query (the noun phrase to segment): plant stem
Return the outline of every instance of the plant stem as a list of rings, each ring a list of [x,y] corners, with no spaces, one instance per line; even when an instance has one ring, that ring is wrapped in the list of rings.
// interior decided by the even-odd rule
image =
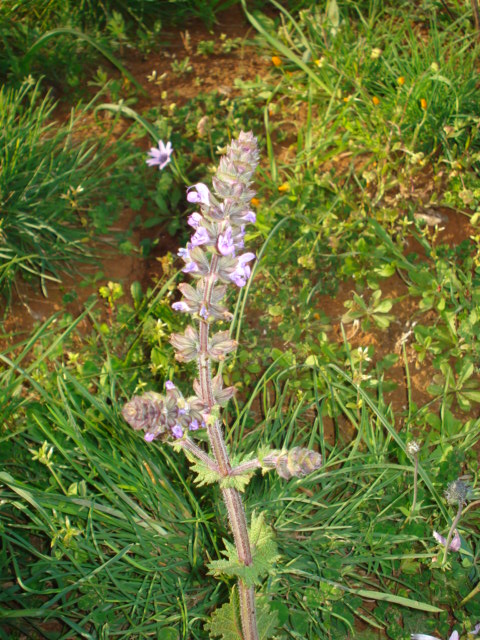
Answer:
[[[175,442],[175,445],[182,447],[186,451],[190,453],[195,457],[206,465],[210,470],[218,472],[218,468],[214,460],[192,440],[188,437]]]
[[[248,532],[246,514],[240,494],[236,489],[226,488],[221,491],[227,509],[228,517],[238,555],[239,561],[247,566],[252,565],[252,556]],[[199,322],[199,351],[197,360],[202,398],[211,417],[215,401],[212,384],[211,365],[208,350],[209,322],[201,318]],[[238,585],[241,621],[244,640],[258,640],[254,587],[248,587],[244,581],[239,578]],[[220,422],[216,419],[207,421],[207,431],[211,447],[219,472],[223,477],[231,474],[232,470]],[[215,254],[211,260],[209,275],[206,276],[203,303],[208,310],[215,281],[218,262],[218,258]]]
[[[446,563],[449,547],[454,534],[455,529],[459,521],[462,514],[463,507],[463,503],[459,502],[458,510],[456,515],[453,521],[447,537],[442,561],[442,565]]]
[[[414,488],[412,505],[411,509],[412,515],[415,510],[416,506],[418,491],[418,466],[419,464],[418,459],[418,455],[414,455]]]

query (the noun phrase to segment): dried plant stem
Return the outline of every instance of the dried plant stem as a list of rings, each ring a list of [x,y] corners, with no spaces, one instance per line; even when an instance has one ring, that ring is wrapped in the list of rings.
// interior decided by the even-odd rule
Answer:
[[[224,488],[222,493],[240,562],[247,566],[252,565],[252,556],[249,539],[245,509],[239,492],[232,488]],[[199,325],[199,342],[198,365],[201,394],[210,415],[215,403],[212,382],[211,368],[208,353],[208,344],[209,322],[200,318]],[[258,640],[254,588],[246,585],[243,580],[239,580],[238,585],[241,621],[244,640]],[[232,470],[219,419],[207,421],[207,432],[212,450],[220,475],[229,476]],[[205,278],[204,307],[209,308],[212,289],[216,279],[217,257],[213,255],[210,266],[210,274]]]
[[[456,527],[461,517],[463,508],[463,504],[461,501],[459,504],[457,513],[453,521],[448,534],[443,555],[442,564],[446,563],[448,552]]]

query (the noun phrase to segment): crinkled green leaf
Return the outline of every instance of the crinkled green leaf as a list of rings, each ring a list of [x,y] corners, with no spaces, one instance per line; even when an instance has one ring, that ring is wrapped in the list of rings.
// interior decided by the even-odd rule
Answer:
[[[198,486],[202,486],[210,484],[219,483],[221,488],[233,488],[241,492],[244,491],[254,473],[250,472],[240,475],[224,477],[218,472],[211,469],[188,452],[184,452],[191,463],[191,468],[197,475],[194,481]],[[238,457],[232,457],[231,462],[233,467],[238,465]],[[249,460],[253,454],[243,458],[243,462]]]
[[[273,566],[279,557],[277,546],[274,540],[274,535],[271,529],[265,522],[263,514],[257,516],[254,514],[252,518],[252,522],[249,533],[250,542],[252,550],[252,564],[247,566],[240,562],[238,556],[237,551],[234,545],[228,541],[224,541],[226,549],[223,552],[227,559],[213,561],[208,564],[209,573],[216,575],[223,574],[236,577],[243,580],[249,587],[260,583],[262,578],[272,571]]]
[[[243,640],[239,603],[238,592],[235,587],[232,592],[230,601],[214,611],[210,622],[206,624],[205,629],[209,634],[210,638],[219,637],[223,640]],[[256,598],[257,622],[259,640],[267,640],[272,637],[279,625],[277,611],[270,608],[269,603],[264,596]]]
[[[186,454],[188,459],[192,464],[190,469],[197,474],[194,480],[194,482],[200,486],[217,483],[221,481],[222,477],[220,473],[211,469],[206,465],[202,462],[190,455]]]

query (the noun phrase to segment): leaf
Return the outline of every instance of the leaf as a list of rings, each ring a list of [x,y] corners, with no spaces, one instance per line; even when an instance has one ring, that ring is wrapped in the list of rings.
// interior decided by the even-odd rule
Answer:
[[[236,589],[233,588],[230,601],[214,611],[210,621],[205,625],[205,629],[209,634],[209,638],[220,637],[224,640],[243,640],[243,636],[239,608],[238,595]]]
[[[202,486],[216,483],[221,481],[222,477],[219,472],[215,471],[211,469],[205,464],[192,456],[185,450],[185,454],[191,463],[192,462],[191,468],[197,475],[194,481],[198,486]]]
[[[238,592],[236,587],[232,591],[230,601],[214,611],[210,622],[205,625],[205,629],[209,634],[210,638],[216,637],[220,637],[224,640],[243,640]],[[258,634],[259,640],[267,640],[272,637],[279,624],[277,611],[272,609],[265,596],[256,598],[257,620]]]
[[[252,517],[252,522],[249,533],[249,537],[252,550],[252,564],[247,566],[240,562],[237,551],[234,545],[228,541],[224,541],[226,549],[222,553],[227,557],[224,559],[213,561],[208,564],[209,573],[214,575],[223,574],[236,577],[242,580],[250,587],[261,582],[261,578],[271,572],[273,566],[279,557],[277,546],[273,538],[274,536],[273,531],[266,525],[263,514],[256,516],[255,513]]]
[[[185,451],[185,455],[191,463],[191,470],[195,472],[198,476],[193,481],[200,486],[218,483],[222,489],[227,488],[233,488],[243,493],[255,472],[254,471],[238,475],[224,477],[218,472],[211,469],[205,464],[187,452]]]

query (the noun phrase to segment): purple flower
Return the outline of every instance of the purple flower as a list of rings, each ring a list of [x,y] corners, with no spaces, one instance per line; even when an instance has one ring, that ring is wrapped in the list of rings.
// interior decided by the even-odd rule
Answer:
[[[204,183],[198,183],[192,186],[187,189],[187,200],[192,203],[200,203],[208,206],[210,203],[210,192],[208,188]]]
[[[169,380],[168,379],[165,383],[165,386],[166,390],[174,390],[175,388],[175,387],[174,383]]]
[[[159,140],[158,145],[158,149],[154,147],[150,149],[148,153],[150,157],[146,161],[147,165],[152,166],[158,165],[159,169],[160,170],[164,169],[166,165],[170,162],[170,157],[173,152],[171,142],[167,142],[167,145],[164,145],[163,141]]]
[[[199,225],[202,220],[202,216],[199,212],[194,212],[188,217],[187,221],[189,225],[195,229],[197,229]]]
[[[144,439],[146,442],[150,442],[154,440],[155,436],[155,433],[151,432],[149,432],[144,435]]]
[[[180,301],[172,304],[172,308],[176,311],[185,312],[189,312],[190,308],[187,303],[183,302],[184,301]]]
[[[178,439],[182,437],[183,435],[183,430],[180,425],[175,425],[172,429],[172,433],[174,437]]]
[[[199,426],[198,420],[197,419],[193,419],[189,425],[189,430],[193,431],[198,430]]]
[[[457,530],[455,530],[455,534],[452,540],[449,545],[449,549],[453,551],[459,551],[461,544],[461,540]],[[433,536],[437,542],[446,547],[447,540],[441,535],[437,532],[433,530]]]
[[[254,224],[255,224],[256,220],[256,216],[255,212],[251,211],[248,211],[243,217],[243,219],[247,222]]]
[[[194,247],[209,243],[211,240],[206,229],[203,227],[199,227],[196,231],[191,238],[191,243]]]
[[[232,230],[230,226],[228,226],[224,234],[219,234],[217,246],[220,253],[225,256],[235,252],[235,247],[232,234]]]
[[[182,272],[187,273],[191,273],[196,272],[198,271],[198,267],[196,263],[192,261],[188,263],[187,263],[185,267],[182,270]]]
[[[199,315],[206,320],[208,317],[208,311],[204,305],[203,304],[199,312]]]
[[[250,252],[239,256],[237,266],[234,271],[230,274],[230,278],[237,286],[242,287],[245,285],[251,273],[251,270],[247,263],[254,259],[255,255]]]
[[[238,257],[238,261],[242,266],[247,263],[253,260],[256,256],[252,252],[248,252]]]
[[[411,634],[411,640],[439,640],[438,638],[430,635],[419,633],[421,634]],[[457,631],[453,631],[453,632],[449,638],[449,640],[459,640],[459,635]]]

